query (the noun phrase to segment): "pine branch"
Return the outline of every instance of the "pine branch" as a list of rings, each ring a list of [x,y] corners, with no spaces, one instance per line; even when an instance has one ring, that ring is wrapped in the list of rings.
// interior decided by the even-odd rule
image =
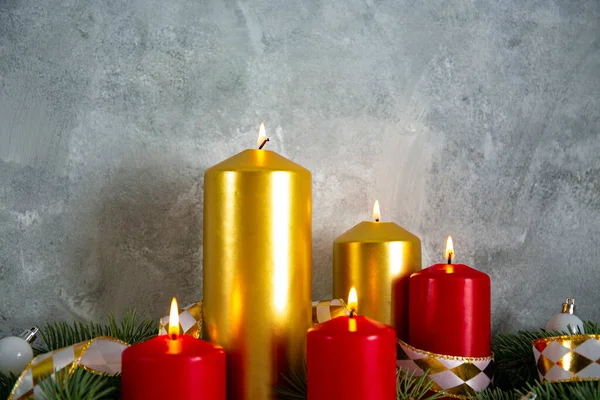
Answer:
[[[277,398],[283,400],[293,400],[300,399],[305,400],[307,397],[306,370],[306,363],[305,368],[300,371],[292,371],[287,375],[282,374],[282,378],[284,383],[275,387],[274,390],[277,395]]]
[[[519,331],[516,333],[501,333],[494,336],[492,342],[492,346],[495,357],[496,367],[496,373],[495,378],[496,386],[504,390],[519,389],[524,387],[528,384],[533,384],[537,382],[538,378],[537,370],[531,344],[534,339],[562,335],[574,333],[569,328],[569,332],[556,332],[541,330],[535,332],[527,331]],[[584,323],[584,333],[589,334],[600,334],[600,325],[596,322],[588,321]]]
[[[537,370],[531,345],[531,341],[537,338],[551,335],[543,331],[536,332],[522,331],[515,333],[504,333],[498,334],[493,337],[492,344],[496,366],[496,371],[495,378],[496,386],[504,390],[523,387],[528,383],[534,383],[537,379]]]
[[[427,373],[422,376],[417,376],[407,371],[399,370],[397,376],[397,400],[434,400],[444,397],[440,394],[430,392],[433,383],[427,377]],[[280,400],[305,400],[307,396],[306,373],[293,371],[288,376],[284,375],[282,377],[285,382],[281,385],[275,387],[274,389]]]
[[[433,382],[428,377],[428,370],[421,376],[415,376],[413,372],[405,371],[399,368],[397,375],[397,400],[433,400],[444,397],[442,394],[430,392]]]
[[[470,397],[470,399],[475,400],[517,400],[522,396],[516,392],[512,391],[504,391],[498,387],[493,389],[487,389],[484,391]]]
[[[516,392],[522,395],[528,392],[534,392],[537,396],[536,400],[600,400],[600,381],[586,381],[584,382],[562,382],[542,384],[538,382],[526,385],[526,389],[518,390]]]
[[[120,378],[92,374],[78,367],[73,374],[69,375],[66,370],[62,370],[55,374],[54,378],[47,377],[41,380],[39,384],[45,398],[56,400],[105,400],[118,398],[119,382]]]
[[[87,323],[79,322],[75,322],[71,324],[62,321],[51,323],[47,323],[45,327],[40,330],[40,335],[45,347],[45,351],[51,351],[66,347],[83,341],[92,339],[99,336],[110,336],[130,344],[138,343],[148,339],[157,335],[158,331],[158,324],[154,321],[148,318],[144,318],[140,321],[136,321],[137,317],[135,310],[129,310],[123,317],[121,321],[117,322],[113,314],[109,315],[109,322],[105,325],[91,322]]]
[[[11,391],[18,378],[18,377],[11,373],[9,376],[5,375],[4,374],[0,372],[0,399],[7,399],[10,394]]]

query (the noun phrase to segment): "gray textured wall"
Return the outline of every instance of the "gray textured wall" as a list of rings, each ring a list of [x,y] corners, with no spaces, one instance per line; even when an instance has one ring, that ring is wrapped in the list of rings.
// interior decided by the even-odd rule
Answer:
[[[99,318],[134,306],[157,317],[164,313],[173,294],[185,304],[201,297],[202,175],[207,167],[254,144],[256,125],[264,119],[273,139],[268,146],[312,170],[314,183],[314,298],[327,298],[331,291],[331,247],[334,237],[369,215],[373,198],[380,199],[384,219],[395,221],[422,237],[425,265],[440,261],[447,233],[454,237],[458,259],[492,275],[495,329],[540,326],[567,296],[576,296],[581,318],[600,320],[600,2],[596,0],[426,0],[333,0],[321,1],[149,0],[103,1],[0,0],[0,335],[57,318]]]

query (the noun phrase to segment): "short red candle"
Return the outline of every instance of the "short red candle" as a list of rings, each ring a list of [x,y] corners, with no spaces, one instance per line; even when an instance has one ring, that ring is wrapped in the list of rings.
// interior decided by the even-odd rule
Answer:
[[[220,347],[187,335],[180,335],[179,312],[176,299],[172,298],[171,304],[168,328],[168,335],[162,335],[125,349],[122,355],[121,376],[121,396],[122,400],[153,399],[202,400],[206,399],[217,400],[225,400],[226,394],[225,378],[226,374],[226,358],[224,349]]]
[[[178,335],[174,340],[168,335],[162,335],[130,347],[123,352],[122,363],[121,398],[125,400],[150,399],[172,399],[183,400],[200,399],[225,400],[226,396],[225,375],[225,352],[222,348],[187,335]]]
[[[308,400],[396,400],[396,343],[395,330],[391,327],[362,316],[341,316],[315,326],[307,332],[307,378]]]
[[[490,276],[463,264],[436,264],[411,275],[409,279],[409,344],[417,348],[439,354],[467,357],[487,357],[491,355],[491,307]]]

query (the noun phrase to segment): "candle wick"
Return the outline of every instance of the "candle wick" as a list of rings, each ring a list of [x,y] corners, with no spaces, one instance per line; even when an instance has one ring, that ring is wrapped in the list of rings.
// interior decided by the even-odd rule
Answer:
[[[171,334],[170,337],[171,340],[177,340],[177,336],[179,335],[176,334]]]
[[[447,263],[447,264],[451,265],[452,263],[452,257],[453,253],[451,252],[450,251],[448,256]]]
[[[349,316],[350,318],[354,318],[355,310],[353,309],[350,310],[350,314]]]
[[[376,217],[375,222],[379,222],[380,220],[381,219],[377,218]]]
[[[261,150],[259,149],[263,149],[263,148],[269,140],[269,138],[266,138],[261,144],[258,149]]]

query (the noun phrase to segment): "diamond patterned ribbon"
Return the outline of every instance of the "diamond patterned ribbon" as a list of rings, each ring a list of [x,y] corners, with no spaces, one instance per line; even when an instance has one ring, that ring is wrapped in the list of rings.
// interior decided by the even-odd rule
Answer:
[[[114,376],[120,373],[121,361],[121,354],[129,345],[116,339],[108,337],[98,337],[59,350],[39,355],[32,360],[21,374],[12,390],[8,400],[18,400],[35,397],[42,398],[42,394],[39,385],[40,380],[48,376],[54,377],[55,373],[66,369],[69,374],[73,373],[79,367],[93,373]]]
[[[600,380],[600,335],[591,335],[579,334],[577,335],[569,335],[540,338],[532,341],[533,350],[537,367],[539,378],[541,382],[552,382],[596,380]]]
[[[312,321],[313,325],[325,322],[329,320],[337,317],[351,314],[347,307],[345,302],[341,299],[332,299],[334,300],[316,301],[312,302]]]
[[[415,348],[398,339],[397,344],[397,366],[402,370],[410,372],[417,376],[422,376],[428,370],[428,376],[432,383],[432,391],[440,392],[449,397],[467,399],[478,392],[485,390],[491,384],[493,376],[493,356],[477,358],[461,357],[437,354]]]

